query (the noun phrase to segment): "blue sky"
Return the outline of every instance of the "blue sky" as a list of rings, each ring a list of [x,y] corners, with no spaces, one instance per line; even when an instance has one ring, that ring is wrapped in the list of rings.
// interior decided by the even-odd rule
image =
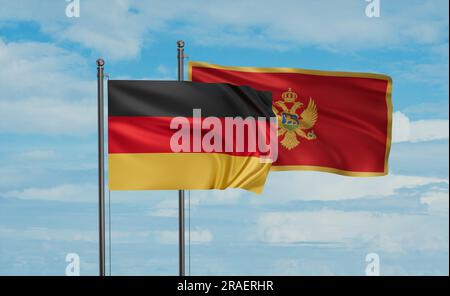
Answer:
[[[448,1],[381,1],[381,15],[378,19],[365,17],[365,0],[329,1],[126,1],[80,0],[80,18],[68,18],[65,13],[67,2],[62,0],[30,1],[0,1],[0,275],[64,275],[66,253],[77,252],[81,259],[81,275],[97,274],[97,212],[96,71],[95,60],[102,56],[106,62],[105,71],[114,79],[176,79],[176,40],[184,39],[189,60],[205,61],[223,65],[308,68],[312,69],[374,72],[390,75],[393,79],[394,131],[389,176],[363,179],[310,172],[272,172],[262,196],[238,190],[191,192],[191,271],[192,275],[211,274],[363,275],[366,267],[365,255],[374,252],[379,254],[381,275],[449,274],[449,84]],[[148,192],[111,192],[112,228],[112,274],[177,275],[177,192]]]

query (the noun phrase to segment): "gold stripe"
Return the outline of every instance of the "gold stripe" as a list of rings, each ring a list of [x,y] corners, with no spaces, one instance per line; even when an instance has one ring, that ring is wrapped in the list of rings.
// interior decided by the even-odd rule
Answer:
[[[189,61],[188,66],[188,79],[192,82],[192,67],[197,67],[210,68],[222,70],[231,70],[245,72],[281,73],[294,73],[315,75],[322,76],[348,77],[367,78],[385,80],[387,81],[386,100],[387,110],[388,112],[387,117],[388,121],[387,128],[386,149],[385,154],[384,172],[380,173],[347,171],[329,167],[313,166],[272,166],[271,171],[278,171],[301,170],[328,172],[348,176],[359,176],[363,177],[372,176],[382,176],[388,174],[388,161],[391,147],[392,127],[392,114],[393,110],[392,103],[392,78],[386,75],[370,73],[356,72],[320,71],[322,70],[310,70],[295,68],[265,68],[249,67],[227,66],[223,66],[202,62]]]
[[[310,166],[302,165],[286,166],[283,165],[279,166],[273,166],[271,167],[271,171],[294,171],[292,170],[301,171],[318,171],[323,172],[332,173],[345,176],[362,177],[368,177],[383,176],[387,174],[386,172],[364,172],[352,171],[342,170],[334,168],[318,166]]]
[[[388,115],[387,113],[388,120],[387,131],[386,146],[384,170],[385,175],[387,175],[389,170],[388,163],[391,146],[392,138],[392,118],[393,108],[391,96],[392,96],[392,81],[390,78],[388,81],[386,93],[386,100]]]
[[[108,155],[109,165],[109,190],[169,190],[192,189],[213,189],[240,188],[261,194],[271,163],[261,163],[258,157],[237,156],[220,153],[114,153]]]
[[[334,71],[312,70],[297,68],[287,68],[283,67],[273,68],[243,67],[239,66],[223,66],[202,62],[189,61],[188,66],[188,78],[191,82],[192,74],[192,67],[197,67],[210,68],[222,70],[231,70],[243,72],[253,72],[276,73],[294,73],[324,76],[346,77],[369,78],[376,79],[392,81],[391,77],[383,74],[370,73],[360,72],[350,72]]]

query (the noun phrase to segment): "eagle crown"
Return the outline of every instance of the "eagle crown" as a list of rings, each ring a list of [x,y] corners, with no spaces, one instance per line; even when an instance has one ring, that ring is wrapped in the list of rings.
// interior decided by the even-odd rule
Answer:
[[[272,108],[278,119],[278,134],[281,139],[280,144],[285,148],[289,150],[293,149],[300,144],[299,138],[303,138],[309,140],[314,140],[318,138],[312,129],[315,125],[318,119],[318,114],[317,107],[313,99],[310,97],[307,107],[302,111],[300,115],[296,113],[296,110],[304,104],[296,100],[299,96],[289,87],[287,91],[282,93],[281,97],[283,101],[276,101]],[[293,103],[290,109],[286,106],[286,103]],[[276,107],[277,106],[282,109],[281,113]]]
[[[288,91],[284,92],[283,92],[281,96],[283,100],[287,103],[294,103],[297,98],[298,97],[296,93],[290,88],[288,88]]]

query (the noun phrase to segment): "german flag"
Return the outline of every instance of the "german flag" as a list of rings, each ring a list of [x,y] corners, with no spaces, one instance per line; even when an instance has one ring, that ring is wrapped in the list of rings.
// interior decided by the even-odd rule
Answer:
[[[254,148],[248,138],[258,137],[263,141],[271,127],[271,121],[275,116],[271,107],[271,93],[258,91],[246,86],[168,81],[119,80],[108,80],[108,131],[109,189],[114,190],[161,190],[241,188],[258,193],[262,191],[271,164],[264,160],[268,152],[264,146]],[[249,125],[240,130],[236,124],[254,118],[253,128]]]
[[[201,62],[189,62],[189,80],[197,82],[218,83],[229,83],[235,85],[247,85],[256,89],[273,92],[273,109],[278,117],[278,134],[279,138],[278,159],[273,163],[272,170],[310,170],[328,172],[351,176],[379,176],[388,174],[388,161],[391,139],[392,104],[391,99],[392,82],[390,77],[381,74],[323,71],[288,68],[264,68],[220,66]]]

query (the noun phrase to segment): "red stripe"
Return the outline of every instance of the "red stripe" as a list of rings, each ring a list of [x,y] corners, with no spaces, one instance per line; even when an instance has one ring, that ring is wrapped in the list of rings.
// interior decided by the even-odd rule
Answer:
[[[170,123],[175,118],[171,117],[123,116],[110,116],[108,119],[108,153],[169,153],[173,152],[170,145],[171,138],[178,129],[170,129]],[[262,153],[258,148],[256,143],[257,152],[249,152],[248,145],[244,145],[244,152],[236,152],[236,135],[234,135],[233,152],[215,151],[233,155],[246,156],[256,156],[267,155],[267,153]],[[194,140],[192,132],[193,122],[193,118],[188,118],[191,130],[190,145],[191,152],[198,152],[193,150],[193,144]],[[260,125],[264,123],[268,135],[270,131],[270,123],[265,121],[257,121]],[[225,125],[225,118],[219,118],[222,125],[222,135],[224,135]],[[211,129],[202,128],[202,137],[211,130]],[[222,140],[221,148],[225,147],[225,139],[219,135]],[[205,152],[202,146],[200,152]],[[248,134],[246,129],[244,135]],[[262,135],[259,132],[258,136]],[[255,133],[251,133],[253,136]]]

